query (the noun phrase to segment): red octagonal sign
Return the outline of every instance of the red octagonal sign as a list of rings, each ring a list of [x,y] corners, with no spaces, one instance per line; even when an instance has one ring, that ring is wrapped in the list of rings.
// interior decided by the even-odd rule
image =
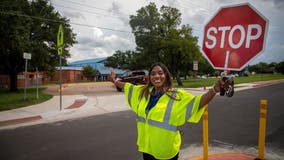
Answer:
[[[205,26],[204,31],[202,50],[204,55],[215,69],[234,70],[240,70],[244,68],[251,60],[261,53],[264,49],[266,32],[268,24],[268,20],[263,16],[254,8],[249,4],[243,4],[241,5],[233,6],[221,8],[217,13]]]

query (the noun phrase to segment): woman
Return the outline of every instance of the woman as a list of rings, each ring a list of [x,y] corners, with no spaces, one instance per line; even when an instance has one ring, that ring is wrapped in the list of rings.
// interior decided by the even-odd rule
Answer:
[[[124,93],[128,104],[137,116],[138,139],[137,140],[138,150],[143,153],[143,159],[145,160],[166,159],[177,160],[181,142],[181,136],[178,127],[183,125],[186,122],[198,123],[205,109],[205,105],[209,103],[220,89],[221,87],[227,89],[227,85],[219,79],[208,92],[199,96],[195,96],[181,89],[174,89],[171,76],[166,66],[161,63],[157,63],[152,65],[149,71],[148,82],[146,85],[135,85],[128,83],[126,83],[115,80],[115,75],[112,70],[110,74],[110,80],[118,87],[124,89]]]

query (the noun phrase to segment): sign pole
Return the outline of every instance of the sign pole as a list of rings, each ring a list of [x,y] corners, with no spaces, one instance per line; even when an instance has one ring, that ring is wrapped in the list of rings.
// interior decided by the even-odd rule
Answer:
[[[63,31],[61,23],[59,26],[57,37],[57,45],[59,58],[60,68],[59,78],[60,84],[60,112],[62,109],[62,64],[61,64],[63,45]]]
[[[24,100],[26,100],[26,94],[27,80],[27,67],[28,59],[26,59],[25,64],[25,68],[24,81]]]
[[[28,59],[31,59],[31,54],[23,52],[25,53],[23,53],[23,57],[26,61],[25,62],[25,67],[24,82],[24,101],[26,98],[26,94],[27,80],[27,67]]]
[[[38,99],[39,98],[38,93],[38,67],[36,67],[36,89],[37,87],[36,98]]]
[[[62,71],[61,58],[61,54],[60,57],[60,76],[59,74],[60,82],[60,112],[62,109]]]

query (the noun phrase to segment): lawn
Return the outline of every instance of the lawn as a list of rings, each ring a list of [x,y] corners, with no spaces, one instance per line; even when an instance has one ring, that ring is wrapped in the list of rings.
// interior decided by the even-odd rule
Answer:
[[[252,82],[263,81],[275,80],[280,79],[284,79],[284,75],[282,74],[257,74],[255,75],[251,75],[247,77],[235,77],[234,80],[235,84]],[[217,78],[210,78],[212,77],[205,79],[192,79],[182,80],[183,84],[182,88],[194,88],[206,86],[211,86],[219,79]],[[176,81],[174,81],[175,88],[176,87],[179,87]]]
[[[24,90],[20,89],[16,92],[10,92],[6,89],[0,89],[0,111],[8,110],[27,106],[36,104],[41,103],[50,99],[53,97],[52,95],[44,94],[43,91],[46,88],[39,88],[39,97],[37,100],[36,95],[36,88],[30,88],[28,89],[27,90],[27,97],[25,101],[24,98]],[[262,81],[275,80],[280,79],[284,79],[284,75],[275,74],[256,74],[258,75],[253,75],[246,77],[236,77],[234,78],[235,84],[251,82]],[[218,78],[209,78],[205,79],[192,79],[182,80],[183,84],[182,88],[194,88],[206,86],[211,86],[216,82]],[[176,87],[178,87],[176,81],[174,81],[175,88]]]
[[[20,89],[16,92],[9,92],[8,89],[0,89],[0,111],[8,110],[22,107],[40,103],[48,100],[52,98],[54,96],[46,94],[45,95],[42,91],[46,88],[39,88],[38,100],[36,97],[36,92],[37,94],[36,88],[30,88],[26,90],[26,98],[24,101],[24,90],[22,89]]]

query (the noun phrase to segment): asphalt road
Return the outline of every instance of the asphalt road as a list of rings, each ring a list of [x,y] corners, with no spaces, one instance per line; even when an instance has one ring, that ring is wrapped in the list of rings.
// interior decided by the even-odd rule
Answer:
[[[84,160],[94,159],[99,160],[110,160],[114,159],[121,160],[134,160],[141,159],[141,154],[137,152],[136,141],[136,136],[135,115],[130,111],[118,112],[79,119],[39,125],[0,131],[0,159],[7,160],[31,160],[46,159],[59,160],[64,159],[75,160],[79,159]],[[236,92],[233,98],[222,97],[218,96],[209,104],[209,140],[211,145],[223,145],[220,142],[237,146],[257,146],[258,140],[259,104],[261,99],[268,99],[267,129],[266,140],[267,147],[274,148],[284,152],[284,103],[283,99],[284,83],[280,84]],[[182,128],[183,136],[183,142],[182,149],[192,144],[202,144],[202,123],[196,124],[187,124]]]

